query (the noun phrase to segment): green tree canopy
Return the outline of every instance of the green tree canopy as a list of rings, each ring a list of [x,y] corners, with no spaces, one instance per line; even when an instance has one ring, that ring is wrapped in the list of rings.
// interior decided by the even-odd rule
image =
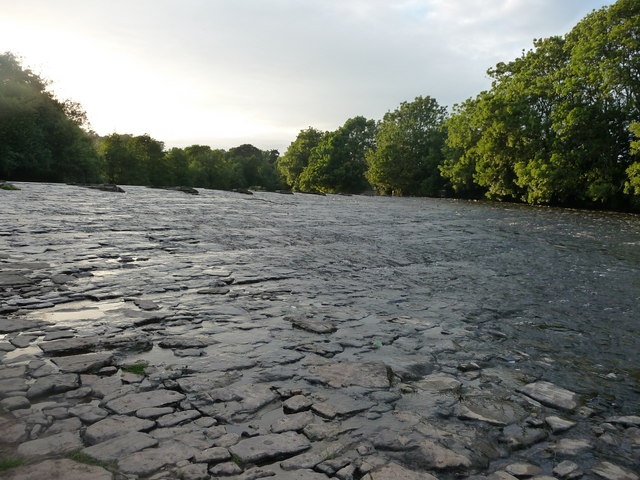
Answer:
[[[81,127],[87,124],[85,115],[78,103],[58,101],[47,89],[47,82],[28,69],[23,68],[19,60],[11,53],[0,54],[0,176],[12,180],[39,181],[76,181],[85,182],[97,180],[99,175],[99,161],[90,137]]]
[[[289,146],[283,156],[279,158],[276,164],[278,171],[285,181],[288,186],[295,190],[300,190],[300,176],[308,164],[313,151],[324,137],[325,133],[312,127],[300,131],[295,139]]]
[[[309,162],[299,178],[299,186],[302,191],[316,191],[331,193],[360,193],[370,187],[364,175],[368,167],[365,158],[366,152],[375,146],[376,122],[360,116],[347,120],[344,125],[337,130],[325,135],[310,155]]]
[[[442,128],[446,115],[446,109],[438,105],[435,99],[428,97],[418,97],[412,102],[403,102],[395,111],[386,113],[378,128],[375,141],[377,147],[368,151],[366,157],[369,166],[366,175],[370,183],[381,192],[405,195],[438,195],[443,186],[443,180],[438,169],[442,161],[442,151],[445,135]]]
[[[456,192],[482,192],[490,198],[522,200],[531,203],[619,206],[630,201],[623,195],[635,192],[633,187],[632,123],[640,117],[638,98],[640,85],[640,4],[634,0],[620,0],[614,4],[588,14],[566,37],[554,37],[534,41],[534,48],[512,62],[499,64],[488,72],[493,79],[492,89],[456,107],[447,124],[446,159],[441,169],[442,175],[448,178]]]

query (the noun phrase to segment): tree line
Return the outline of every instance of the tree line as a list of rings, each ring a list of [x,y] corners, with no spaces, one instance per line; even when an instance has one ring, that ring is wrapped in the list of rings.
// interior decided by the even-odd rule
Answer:
[[[60,101],[47,91],[47,83],[27,69],[11,54],[0,55],[0,176],[10,180],[91,181],[164,186],[180,185],[223,189],[257,187],[268,189],[290,188],[300,192],[360,193],[371,189],[381,194],[483,198],[541,204],[640,210],[640,4],[635,0],[619,0],[614,4],[591,12],[566,35],[534,40],[533,47],[514,60],[488,69],[492,87],[448,110],[428,95],[401,104],[378,121],[358,116],[348,119],[339,129],[327,132],[311,127],[301,130],[282,156],[276,151],[264,151],[247,144],[226,151],[200,145],[165,150],[163,143],[146,135],[113,134],[102,138],[89,131],[84,113],[78,104]]]

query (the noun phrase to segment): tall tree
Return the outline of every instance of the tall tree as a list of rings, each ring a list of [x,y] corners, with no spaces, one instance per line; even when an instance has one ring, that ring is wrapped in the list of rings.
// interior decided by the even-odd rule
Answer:
[[[97,180],[99,175],[99,164],[98,157],[88,134],[82,127],[87,126],[86,117],[78,103],[58,101],[47,89],[48,83],[30,70],[23,68],[19,60],[11,53],[0,54],[0,176],[15,180],[78,181],[84,182]]]
[[[279,158],[276,164],[279,173],[284,179],[288,186],[295,190],[300,190],[300,177],[302,173],[307,166],[313,151],[318,145],[326,133],[309,126],[308,128],[300,131],[295,140],[291,143],[283,156]]]
[[[330,193],[360,193],[370,187],[365,177],[367,166],[365,158],[366,152],[375,146],[376,122],[360,116],[347,120],[344,125],[337,130],[326,135],[312,152],[307,166],[299,177],[299,186],[302,191],[318,191]]]
[[[442,162],[442,151],[445,135],[442,128],[446,115],[446,109],[438,104],[436,100],[430,97],[418,97],[412,102],[403,102],[395,111],[386,113],[378,128],[375,141],[377,148],[368,150],[366,157],[368,163],[367,180],[381,192],[403,195],[438,195],[444,185],[438,167]]]

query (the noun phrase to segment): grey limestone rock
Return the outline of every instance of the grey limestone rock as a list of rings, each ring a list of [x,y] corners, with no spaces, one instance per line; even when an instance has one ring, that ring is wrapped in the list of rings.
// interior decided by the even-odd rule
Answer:
[[[505,467],[505,471],[514,476],[518,478],[527,478],[535,476],[541,473],[543,471],[539,466],[528,463],[516,463],[510,464]]]
[[[624,468],[612,463],[607,461],[603,461],[596,465],[592,470],[593,473],[607,480],[637,480],[639,479],[638,475]]]
[[[362,480],[437,480],[437,478],[430,474],[425,472],[415,472],[395,463],[389,463],[367,474]]]
[[[80,384],[78,375],[69,373],[67,374],[55,374],[39,378],[31,385],[29,387],[26,394],[27,398],[32,399],[53,394],[62,393],[78,388]]]
[[[79,433],[76,431],[74,432],[64,432],[46,437],[24,442],[18,446],[18,454],[27,457],[49,456],[66,454],[83,446]]]
[[[335,388],[339,388],[353,386],[358,386],[368,388],[380,389],[389,388],[390,384],[386,366],[382,363],[366,362],[338,362],[324,365],[310,367],[309,371],[313,376],[317,376],[323,383]]]
[[[186,398],[184,394],[171,390],[166,390],[160,389],[154,391],[134,393],[127,394],[123,396],[106,402],[104,407],[116,413],[123,415],[132,413],[143,408],[160,407],[174,404],[179,402]]]
[[[123,457],[118,460],[118,467],[122,472],[144,476],[152,473],[166,465],[173,465],[180,461],[190,459],[194,457],[199,450],[176,441],[170,441],[164,443],[157,448],[140,449],[139,451]]]
[[[232,462],[223,462],[215,465],[209,468],[209,473],[216,478],[228,476],[235,475],[242,473],[242,469],[236,463]]]
[[[300,431],[315,420],[315,416],[311,412],[307,411],[294,414],[286,415],[281,418],[272,424],[271,429],[272,433],[281,433],[287,431]]]
[[[41,462],[20,466],[17,468],[4,472],[2,478],[5,480],[35,480],[39,479],[56,480],[113,480],[113,474],[107,470],[101,467],[79,463],[67,458],[59,458],[45,460]]]
[[[87,427],[85,434],[85,438],[89,445],[93,445],[130,432],[149,430],[155,426],[155,422],[130,416],[118,415],[114,415],[103,419]]]
[[[160,417],[156,419],[157,425],[160,427],[170,427],[178,425],[195,419],[201,416],[200,412],[196,410],[185,410],[174,413],[171,413]]]
[[[575,426],[576,422],[571,421],[557,416],[549,416],[545,418],[546,424],[550,427],[553,433],[560,433],[568,430]]]
[[[23,396],[11,396],[13,397],[8,397],[0,401],[0,409],[4,409],[9,411],[28,408],[32,405],[27,398]]]
[[[236,456],[244,463],[255,463],[270,459],[276,459],[291,456],[309,449],[311,445],[305,436],[292,432],[286,432],[279,434],[274,434],[262,435],[242,440],[229,449],[232,454]]]
[[[304,395],[296,395],[289,398],[283,403],[283,409],[285,413],[296,413],[304,411],[309,409],[313,403],[309,398]]]
[[[83,373],[101,368],[111,363],[113,359],[113,355],[109,353],[91,353],[87,354],[84,354],[60,357],[53,358],[52,361],[59,367],[60,371],[67,373]]]
[[[158,440],[144,433],[138,432],[128,432],[130,433],[113,438],[83,449],[82,452],[87,455],[100,461],[108,462],[115,461],[129,454],[154,446],[158,444]]]
[[[213,463],[218,463],[222,462],[231,458],[231,455],[228,449],[223,447],[212,447],[199,452],[195,455],[193,460],[196,462]]]
[[[531,383],[517,389],[520,392],[536,400],[545,405],[558,409],[571,411],[577,407],[576,394],[570,391],[546,381],[540,381]]]

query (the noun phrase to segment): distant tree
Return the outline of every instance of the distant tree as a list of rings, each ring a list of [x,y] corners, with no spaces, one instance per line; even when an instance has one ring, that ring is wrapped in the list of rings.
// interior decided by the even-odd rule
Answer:
[[[227,159],[231,164],[236,166],[241,175],[241,184],[236,186],[247,188],[250,187],[259,187],[269,190],[273,190],[280,187],[280,182],[276,167],[277,151],[262,151],[250,144],[245,144],[230,149],[227,153]]]
[[[167,186],[171,184],[170,172],[165,160],[164,143],[152,138],[147,134],[144,135],[132,137],[129,142],[128,147],[136,159],[136,164],[140,166],[141,171],[140,180],[140,184],[156,186]]]
[[[210,146],[195,145],[184,148],[184,152],[188,160],[188,167],[190,184],[197,187],[216,189],[229,189],[239,185],[239,174],[236,169],[226,160],[226,152],[221,149],[212,150]]]
[[[299,188],[303,191],[318,191],[330,193],[359,193],[371,187],[365,177],[367,166],[365,155],[375,144],[376,122],[360,116],[347,120],[344,125],[337,130],[324,136],[318,145],[312,152],[307,165],[299,178]]]
[[[114,133],[101,139],[98,145],[98,150],[103,159],[104,176],[112,183],[135,185],[153,185],[160,186],[169,184],[168,169],[165,165],[164,160],[163,143],[152,138],[148,135],[135,136],[128,134],[120,134]]]
[[[48,83],[30,70],[23,68],[19,60],[12,53],[0,54],[0,177],[15,180],[48,181],[96,181],[99,177],[99,160],[88,133],[81,128],[87,125],[86,115],[77,103],[59,101],[47,89]]]
[[[445,135],[442,127],[446,116],[446,109],[438,105],[437,101],[429,97],[418,97],[412,102],[403,102],[395,111],[386,113],[378,128],[376,136],[376,148],[368,150],[366,157],[369,166],[366,176],[370,183],[380,191],[402,195],[438,195],[444,184],[438,167],[442,162],[442,151]]]
[[[288,186],[295,190],[300,190],[299,180],[302,173],[307,166],[313,150],[317,147],[326,133],[309,126],[307,129],[301,130],[295,140],[291,143],[283,156],[279,158],[276,164],[278,171],[285,181]]]
[[[192,185],[189,173],[189,158],[183,149],[174,147],[167,152],[165,156],[165,163],[168,173],[172,185],[181,186],[190,186]]]
[[[534,48],[512,62],[499,64],[488,72],[493,79],[491,89],[457,107],[447,124],[446,159],[440,170],[458,192],[483,191],[489,198],[521,200],[530,203],[554,204],[623,206],[630,201],[628,195],[636,191],[634,186],[639,168],[634,166],[633,143],[634,124],[640,116],[640,4],[635,0],[619,0],[614,4],[594,11],[577,24],[566,36],[535,40]]]
[[[625,185],[625,192],[632,195],[640,196],[640,122],[635,122],[630,125],[630,129],[636,138],[630,143],[630,152],[634,161],[626,170],[627,178]]]

